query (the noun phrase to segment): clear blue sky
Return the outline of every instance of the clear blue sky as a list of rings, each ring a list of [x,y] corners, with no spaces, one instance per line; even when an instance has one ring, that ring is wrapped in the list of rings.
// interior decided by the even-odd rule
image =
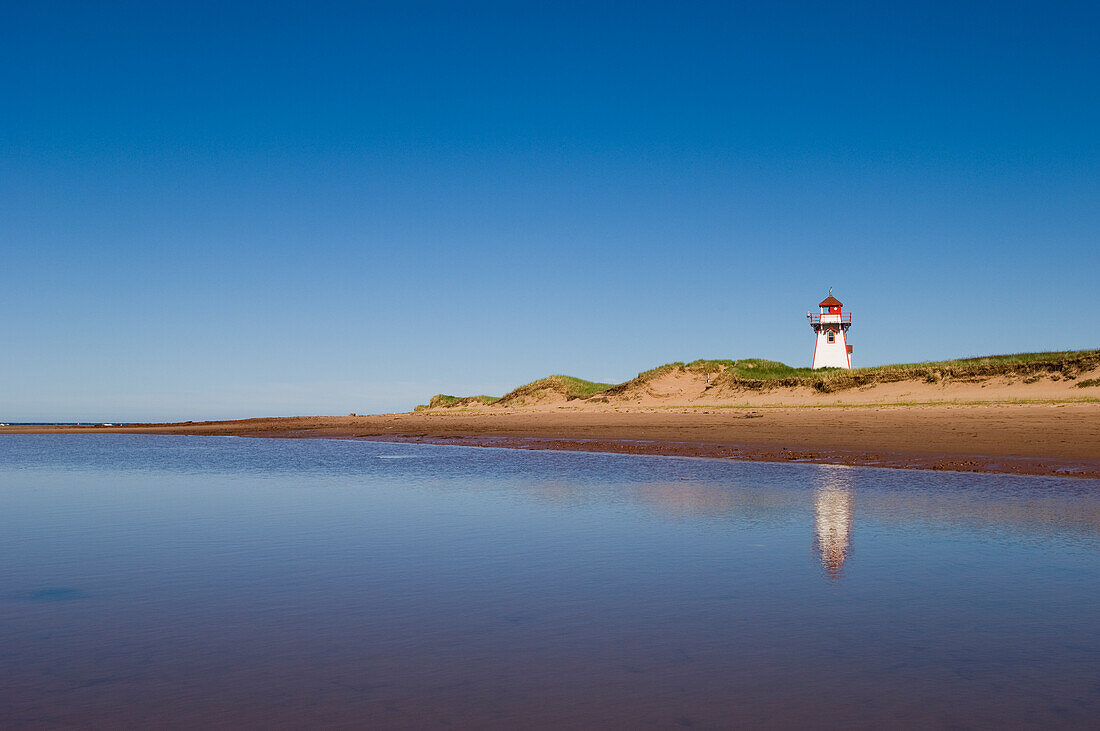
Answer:
[[[183,419],[406,409],[436,393],[495,393],[553,372],[616,382],[663,362],[704,357],[765,357],[807,366],[813,349],[805,314],[831,287],[855,316],[850,336],[857,366],[1013,351],[1100,347],[1100,93],[1100,11],[1096,3],[384,3],[314,3],[27,3],[6,5],[0,29],[0,291],[0,421]]]

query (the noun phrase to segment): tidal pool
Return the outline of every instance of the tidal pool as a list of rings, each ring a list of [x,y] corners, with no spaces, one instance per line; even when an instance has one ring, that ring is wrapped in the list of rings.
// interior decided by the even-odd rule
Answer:
[[[0,725],[7,727],[119,726],[196,727],[669,727],[1091,726],[1100,718],[1100,481],[323,440],[277,440],[176,436],[0,436]]]

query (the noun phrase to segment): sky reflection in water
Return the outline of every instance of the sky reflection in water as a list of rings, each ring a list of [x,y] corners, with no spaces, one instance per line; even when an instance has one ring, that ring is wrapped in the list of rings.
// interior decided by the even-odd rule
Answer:
[[[583,725],[1081,725],[1100,714],[1100,485],[1095,481],[332,441],[90,435],[0,438],[0,672],[0,708],[5,726],[98,725],[472,725],[493,727]]]

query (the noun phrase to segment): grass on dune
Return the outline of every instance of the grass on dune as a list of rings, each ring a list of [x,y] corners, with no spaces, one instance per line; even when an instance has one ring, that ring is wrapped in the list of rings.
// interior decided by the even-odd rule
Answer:
[[[444,394],[437,394],[431,398],[428,404],[418,406],[413,410],[422,410],[432,408],[447,408],[460,406],[481,405],[490,405],[500,400],[500,398],[491,396],[482,395],[466,397],[460,397]]]
[[[796,381],[822,376],[832,371],[840,371],[844,369],[820,369],[816,371],[809,368],[795,368],[781,362],[756,358],[734,360],[726,359],[700,359],[688,363],[680,362],[672,362],[644,372],[627,382],[613,386],[608,389],[611,394],[620,393],[638,387],[642,387],[660,376],[677,371],[702,374],[715,381],[760,382],[786,382],[786,385],[796,385]]]
[[[568,394],[582,396],[589,396],[607,389],[613,384],[590,381],[584,379],[563,375],[555,375],[548,378],[555,379],[566,386]]]
[[[827,369],[816,371],[807,367],[793,367],[781,362],[756,358],[735,360],[695,360],[683,366],[688,370],[695,371],[712,371],[721,370],[748,379],[770,379],[800,377],[806,377],[828,371],[841,369]]]
[[[532,382],[519,387],[501,397],[500,402],[505,405],[518,402],[522,402],[529,398],[545,393],[555,393],[563,395],[568,400],[583,399],[601,392],[612,386],[612,384],[596,382],[565,375],[553,375]]]
[[[502,406],[527,404],[530,399],[538,400],[549,394],[559,394],[567,400],[598,398],[602,401],[613,396],[645,389],[657,378],[668,373],[681,372],[704,375],[710,384],[744,390],[766,390],[775,387],[810,387],[820,392],[830,392],[875,384],[917,379],[932,383],[953,379],[986,378],[994,376],[1023,377],[1025,383],[1034,382],[1041,375],[1073,381],[1078,375],[1100,366],[1100,349],[982,356],[942,361],[874,366],[853,369],[793,367],[781,362],[758,358],[736,359],[701,359],[689,362],[672,362],[638,374],[635,378],[620,384],[601,383],[564,375],[552,375],[521,386],[499,398],[486,396],[458,397],[439,394],[424,408],[498,404]],[[1100,379],[1086,379],[1077,384],[1081,387],[1100,385]]]
[[[1100,355],[1100,350],[1079,350],[1077,351],[1065,351],[1007,354],[1001,355],[979,356],[942,361],[922,362],[918,363],[885,365],[866,368],[859,370],[894,369],[915,369],[931,367],[960,367],[1012,365],[1041,362],[1052,362],[1072,360]]]
[[[898,370],[909,371],[920,371],[928,369],[952,369],[960,371],[1010,371],[1015,366],[1029,364],[1055,364],[1096,358],[1100,357],[1100,350],[1045,352],[981,356],[950,360],[874,366],[850,369],[832,368],[813,369],[792,367],[780,362],[761,359],[723,360],[698,360],[688,363],[670,363],[639,375],[647,375],[677,367],[692,371],[721,370],[745,379],[761,380],[799,378],[811,378],[816,379],[859,374],[885,373]]]

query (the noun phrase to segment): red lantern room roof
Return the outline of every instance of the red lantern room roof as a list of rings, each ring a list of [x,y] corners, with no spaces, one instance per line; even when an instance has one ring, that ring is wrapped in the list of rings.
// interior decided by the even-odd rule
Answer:
[[[831,295],[819,303],[819,307],[838,307],[842,306],[842,303]]]

